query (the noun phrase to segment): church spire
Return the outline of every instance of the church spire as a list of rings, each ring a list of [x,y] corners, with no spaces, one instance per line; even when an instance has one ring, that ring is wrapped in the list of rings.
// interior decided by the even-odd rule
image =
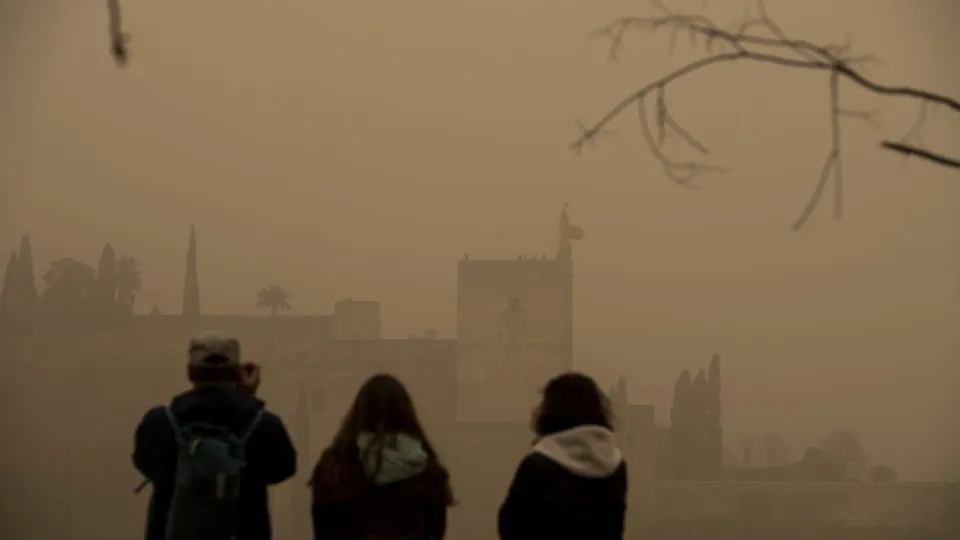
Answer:
[[[196,254],[196,237],[194,225],[192,223],[190,232],[189,243],[186,264],[186,273],[182,296],[182,314],[185,316],[200,316],[200,298]]]

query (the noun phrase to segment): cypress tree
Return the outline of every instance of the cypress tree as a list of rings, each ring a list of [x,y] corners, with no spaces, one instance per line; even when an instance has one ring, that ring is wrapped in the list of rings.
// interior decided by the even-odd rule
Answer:
[[[17,302],[16,304],[17,283],[19,268],[17,252],[13,251],[10,256],[6,269],[0,293],[0,314],[7,317],[17,314]]]
[[[196,256],[196,236],[194,227],[192,224],[190,232],[186,266],[186,271],[182,301],[182,314],[185,316],[200,316],[200,298]]]
[[[672,427],[679,427],[684,428],[688,427],[691,423],[690,413],[693,389],[692,377],[689,370],[683,370],[675,384],[674,390],[673,401],[670,415]]]
[[[681,479],[689,478],[691,474],[691,469],[695,459],[695,443],[694,432],[696,397],[694,393],[693,381],[689,370],[683,370],[675,384],[672,407],[670,413],[671,425],[669,434],[673,465],[675,475]]]
[[[705,371],[700,369],[693,381],[693,385],[695,400],[694,409],[695,407],[694,425],[692,429],[692,435],[695,441],[694,445],[696,453],[695,463],[698,479],[706,479],[705,475],[710,467],[709,459],[710,449],[708,448],[709,434],[708,420],[710,399],[710,388]]]
[[[112,313],[116,304],[118,284],[117,261],[114,249],[109,242],[103,248],[96,275],[97,283],[95,293],[95,300],[98,309],[103,313]]]
[[[18,258],[17,286],[16,299],[17,310],[21,315],[28,316],[33,314],[38,303],[39,297],[36,286],[34,271],[34,265],[32,255],[32,245],[29,236],[25,235],[22,238]]]
[[[707,399],[707,435],[708,439],[706,447],[709,454],[707,458],[711,468],[718,471],[722,465],[723,442],[722,431],[722,408],[721,395],[722,383],[720,363],[720,355],[715,353],[711,360],[708,371],[707,380],[709,393]]]

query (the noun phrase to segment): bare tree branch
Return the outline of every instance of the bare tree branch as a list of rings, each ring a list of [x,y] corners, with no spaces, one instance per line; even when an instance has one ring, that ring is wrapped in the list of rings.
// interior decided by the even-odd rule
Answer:
[[[120,10],[119,0],[107,0],[107,6],[109,25],[108,31],[111,47],[111,54],[114,60],[119,67],[124,67],[128,59],[128,52],[127,45],[130,40],[130,35],[123,30],[121,8]]]
[[[837,72],[832,72],[830,79],[832,146],[824,164],[813,194],[801,214],[790,228],[797,232],[809,219],[821,200],[827,183],[832,175],[834,181],[834,219],[840,219],[842,215],[842,171],[841,148],[841,133],[839,121],[840,114],[839,103],[839,78]]]
[[[855,111],[841,108],[839,85],[841,78],[875,94],[919,100],[921,108],[917,121],[901,142],[883,141],[882,148],[960,170],[960,161],[925,150],[920,133],[929,105],[938,105],[960,114],[960,101],[944,95],[906,86],[885,85],[869,79],[858,70],[869,64],[880,62],[874,55],[852,55],[850,39],[841,44],[817,45],[809,41],[790,38],[768,15],[762,0],[757,0],[758,15],[752,18],[748,9],[745,19],[723,30],[706,16],[678,14],[668,9],[658,0],[650,0],[661,13],[659,17],[621,17],[589,35],[608,39],[610,43],[609,59],[617,60],[625,35],[632,30],[670,30],[671,51],[681,31],[687,33],[694,48],[702,45],[709,55],[686,64],[626,96],[593,124],[583,128],[580,137],[570,146],[577,152],[631,105],[638,105],[644,138],[651,152],[660,163],[666,176],[681,185],[688,187],[702,173],[728,171],[724,168],[689,161],[685,162],[672,160],[663,152],[670,134],[676,135],[689,147],[707,156],[710,151],[675,120],[667,106],[666,94],[668,86],[683,77],[712,66],[744,60],[790,68],[829,72],[831,145],[812,196],[792,227],[796,232],[806,224],[820,203],[828,182],[833,179],[834,220],[843,216],[843,173],[841,150],[841,118],[859,119],[877,127],[877,111]],[[644,103],[651,93],[655,95],[656,135],[651,128]],[[762,29],[772,37],[748,33],[754,29]]]
[[[939,154],[917,147],[890,141],[883,141],[879,145],[886,149],[903,154],[907,156],[916,156],[928,161],[950,168],[960,169],[960,160]]]

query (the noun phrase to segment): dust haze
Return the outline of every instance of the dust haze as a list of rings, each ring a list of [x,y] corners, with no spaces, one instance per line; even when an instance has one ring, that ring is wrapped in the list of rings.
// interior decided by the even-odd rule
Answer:
[[[306,478],[361,382],[376,371],[394,372],[409,386],[451,469],[458,499],[448,538],[494,538],[496,511],[518,460],[529,449],[529,412],[548,377],[573,368],[611,388],[631,473],[630,528],[660,527],[653,537],[686,538],[701,522],[805,519],[851,530],[873,527],[942,532],[960,465],[955,413],[960,405],[960,172],[882,150],[876,142],[903,137],[918,116],[916,100],[878,96],[844,82],[843,107],[877,113],[877,124],[843,120],[844,217],[836,222],[827,196],[798,233],[789,228],[813,191],[830,146],[828,74],[753,63],[719,65],[670,84],[670,113],[710,148],[710,161],[730,171],[702,176],[695,191],[671,183],[645,143],[634,111],[617,120],[577,157],[568,146],[625,95],[704,54],[682,35],[672,53],[667,31],[630,33],[616,62],[607,62],[608,42],[583,36],[619,16],[656,14],[655,7],[640,1],[336,2],[274,1],[122,2],[130,56],[122,70],[111,59],[105,7],[94,2],[0,2],[0,246],[11,259],[5,289],[2,335],[3,531],[17,538],[119,538],[142,534],[146,500],[131,493],[139,478],[129,462],[133,430],[144,410],[185,389],[186,342],[199,329],[227,330],[239,336],[246,357],[264,365],[262,396],[294,432],[300,461],[298,477],[272,490],[275,538],[309,538]],[[883,60],[862,70],[872,79],[960,97],[953,2],[767,0],[766,8],[789,35],[819,43],[844,41]],[[722,389],[722,442],[684,454],[675,442],[711,384]],[[923,125],[923,141],[943,153],[960,149],[960,118],[936,108]],[[742,18],[746,2],[670,0],[669,7],[730,23]],[[28,318],[25,310],[24,259],[32,261],[37,307]]]

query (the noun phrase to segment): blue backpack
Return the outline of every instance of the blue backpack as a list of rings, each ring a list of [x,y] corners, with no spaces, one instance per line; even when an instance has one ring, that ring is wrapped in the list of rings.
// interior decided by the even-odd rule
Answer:
[[[166,413],[175,434],[178,450],[175,484],[166,524],[166,540],[232,540],[235,534],[238,511],[237,502],[240,491],[240,474],[245,465],[245,444],[264,414],[262,408],[240,437],[224,427],[203,423],[192,423],[180,426],[168,407]]]

